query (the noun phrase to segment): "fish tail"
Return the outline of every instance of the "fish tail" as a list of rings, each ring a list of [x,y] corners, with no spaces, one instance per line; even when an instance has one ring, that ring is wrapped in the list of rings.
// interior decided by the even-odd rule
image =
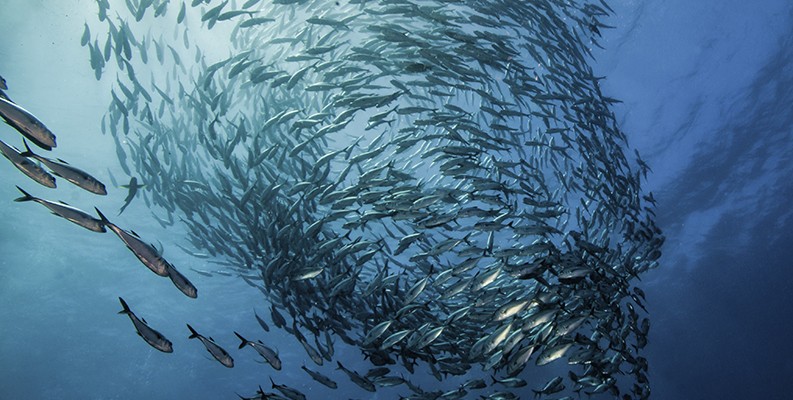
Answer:
[[[23,139],[23,143],[25,147],[25,151],[21,153],[20,152],[20,156],[25,157],[36,157],[36,155],[30,148],[25,139]]]
[[[18,186],[16,186],[19,191],[23,194],[23,196],[18,198],[14,199],[15,202],[21,202],[32,201],[36,199],[36,198],[32,196]]]
[[[123,298],[119,297],[119,300],[123,308],[123,310],[118,313],[120,314],[132,314],[132,313],[126,302],[125,302]]]
[[[199,337],[200,335],[188,324],[186,324],[191,333],[191,334],[188,338],[190,339]]]
[[[241,343],[238,348],[241,349],[245,347],[249,342],[248,340],[247,340],[238,333],[235,330],[234,333],[241,341]]]
[[[111,223],[110,222],[100,210],[96,207],[95,206],[95,210],[100,218],[101,222],[106,225],[107,224]]]
[[[118,215],[121,215],[126,208],[130,203],[131,202],[128,202],[124,204],[120,209]]]

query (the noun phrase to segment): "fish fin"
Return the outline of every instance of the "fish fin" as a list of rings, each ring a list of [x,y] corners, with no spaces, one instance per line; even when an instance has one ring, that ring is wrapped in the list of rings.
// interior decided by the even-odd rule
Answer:
[[[248,341],[235,331],[234,330],[234,334],[241,340],[241,343],[238,348],[241,349],[245,347],[247,345]]]
[[[141,318],[142,322],[147,324],[147,320],[146,322],[145,318]]]
[[[118,313],[120,314],[132,314],[132,313],[126,302],[125,302],[123,298],[119,297],[119,300],[123,308],[123,310]]]
[[[191,334],[188,338],[190,339],[199,337],[200,335],[188,324],[186,324],[191,333]]]
[[[64,164],[68,165],[70,164],[66,161],[62,159],[58,158],[56,160]]]
[[[269,378],[271,382],[272,386],[273,389],[277,388],[277,386],[273,380],[271,376]],[[261,390],[261,387],[260,388]]]
[[[344,370],[345,369],[341,363],[339,362],[341,361],[337,361],[337,366],[338,364],[337,370],[342,369],[340,370]]]
[[[19,191],[23,194],[23,196],[18,198],[14,199],[15,202],[22,202],[35,200],[36,198],[32,196],[18,186],[16,186]]]
[[[131,234],[138,238],[140,238],[140,237],[134,230],[130,230]]]

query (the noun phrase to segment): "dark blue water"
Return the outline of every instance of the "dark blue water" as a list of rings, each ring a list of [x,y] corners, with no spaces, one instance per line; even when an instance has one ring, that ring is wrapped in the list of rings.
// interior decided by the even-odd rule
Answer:
[[[610,1],[617,14],[606,22],[617,27],[604,33],[604,50],[597,51],[596,72],[607,77],[603,86],[607,95],[624,101],[614,107],[622,128],[653,169],[646,186],[658,200],[658,220],[667,237],[661,267],[643,277],[653,326],[647,351],[654,399],[786,399],[793,368],[793,321],[792,216],[793,167],[793,6],[785,0],[740,1],[720,0]],[[267,306],[259,292],[235,278],[191,276],[201,292],[198,300],[189,302],[165,280],[155,280],[112,235],[89,235],[83,229],[54,217],[35,204],[11,202],[18,195],[13,185],[33,186],[3,159],[0,176],[0,399],[42,398],[119,399],[142,398],[235,398],[234,392],[250,396],[271,375],[304,391],[311,399],[329,396],[298,369],[306,357],[295,340],[285,334],[272,332],[265,337],[280,353],[286,367],[279,374],[256,362],[252,349],[237,351],[232,329],[256,338],[265,338],[253,317],[253,308],[266,315]],[[12,98],[32,111],[58,135],[58,156],[88,169],[107,183],[109,170],[120,175],[111,137],[99,134],[99,121],[109,102],[109,83],[95,81],[79,39],[84,21],[95,19],[95,5],[88,1],[67,2],[1,0],[0,5],[0,74],[8,81]],[[163,244],[169,261],[182,268],[216,269],[214,265],[181,252],[175,244],[185,244],[184,232],[159,227],[139,198],[115,221]],[[119,314],[118,296],[123,296],[138,314],[174,341],[174,353],[166,355],[153,350],[135,335],[128,318]],[[235,356],[236,368],[228,370],[210,359],[199,343],[189,339],[184,322],[214,337]],[[112,187],[107,198],[91,198],[91,203],[115,216],[126,190]],[[57,199],[89,209],[84,192],[65,184],[57,190]],[[342,377],[334,398],[370,398]],[[356,350],[341,348],[339,358],[352,368],[366,368]],[[16,138],[17,133],[3,124],[0,139]],[[379,398],[394,398],[399,391],[383,391]]]

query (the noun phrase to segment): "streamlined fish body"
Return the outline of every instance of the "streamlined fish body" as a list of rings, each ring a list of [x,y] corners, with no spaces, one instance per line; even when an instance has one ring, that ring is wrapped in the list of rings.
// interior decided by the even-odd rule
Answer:
[[[226,351],[218,345],[210,338],[205,337],[198,333],[187,323],[187,326],[191,333],[188,339],[198,338],[203,344],[209,353],[219,362],[226,367],[233,368],[234,364],[234,361]]]
[[[132,322],[139,336],[140,336],[151,346],[160,351],[167,353],[171,353],[173,350],[172,343],[159,332],[149,327],[145,320],[140,319],[132,312],[123,298],[119,297],[119,300],[123,308],[118,314],[126,314]]]
[[[56,146],[56,137],[48,128],[31,113],[10,100],[0,97],[0,116],[11,126],[38,146],[46,150],[50,150]]]
[[[59,203],[35,197],[26,192],[17,186],[17,189],[24,195],[14,200],[18,202],[34,201],[46,207],[55,214],[89,230],[101,233],[105,232],[105,225],[102,221],[95,218],[83,211],[64,203]]]
[[[115,233],[135,256],[147,267],[156,274],[164,277],[169,276],[169,264],[165,259],[161,257],[157,250],[151,245],[146,243],[133,232],[129,233],[111,222],[97,209],[95,209],[100,217],[101,223]]]
[[[34,162],[25,157],[15,148],[0,140],[0,152],[18,169],[36,182],[44,186],[51,188],[56,188],[56,183],[55,178]]]
[[[26,151],[20,154],[23,157],[33,158],[39,161],[52,171],[54,175],[61,177],[81,188],[93,193],[106,196],[107,192],[104,184],[89,174],[64,162],[52,160],[34,153],[25,142]]]

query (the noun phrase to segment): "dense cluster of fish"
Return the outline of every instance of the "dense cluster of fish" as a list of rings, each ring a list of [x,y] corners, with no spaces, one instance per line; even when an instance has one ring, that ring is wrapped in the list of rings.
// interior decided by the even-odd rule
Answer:
[[[374,367],[365,375],[338,364],[338,369],[366,393],[390,386],[405,388],[412,399],[518,398],[529,377],[545,364],[567,364],[567,373],[545,382],[530,382],[535,395],[560,397],[581,394],[648,399],[647,360],[641,355],[650,328],[642,290],[635,285],[642,273],[656,266],[664,239],[654,222],[654,198],[640,189],[649,168],[639,157],[626,157],[627,143],[609,107],[617,100],[604,96],[588,62],[610,9],[603,1],[530,0],[292,0],[204,1],[126,0],[126,7],[99,0],[99,24],[87,25],[81,40],[98,80],[118,71],[102,130],[114,138],[120,164],[128,175],[139,174],[147,187],[142,195],[161,225],[186,225],[194,256],[210,256],[226,264],[269,300],[271,323],[294,336],[317,367],[334,361],[334,337],[361,350]],[[34,200],[90,230],[110,229],[156,274],[170,277],[185,294],[195,298],[196,289],[147,243],[110,223],[25,194],[22,200]],[[62,177],[62,164],[3,145],[3,152],[17,167],[42,185],[55,186],[30,159],[36,159]],[[3,117],[42,149],[56,146],[34,118],[20,130],[23,109],[1,98]],[[142,338],[160,351],[171,352],[171,343],[139,319],[120,301]],[[276,372],[283,367],[277,353],[262,342],[249,341],[235,332],[243,347],[252,346]],[[222,347],[188,327],[220,363],[231,368],[234,362]],[[280,395],[259,390],[255,398],[306,398],[298,389],[271,382]],[[424,368],[440,381],[431,388],[418,386],[403,376]],[[312,379],[331,390],[338,386],[328,373],[301,366]],[[473,366],[492,376],[496,392],[477,392],[489,387]],[[463,374],[469,379],[453,386],[445,382]],[[265,332],[269,323],[256,315]]]

